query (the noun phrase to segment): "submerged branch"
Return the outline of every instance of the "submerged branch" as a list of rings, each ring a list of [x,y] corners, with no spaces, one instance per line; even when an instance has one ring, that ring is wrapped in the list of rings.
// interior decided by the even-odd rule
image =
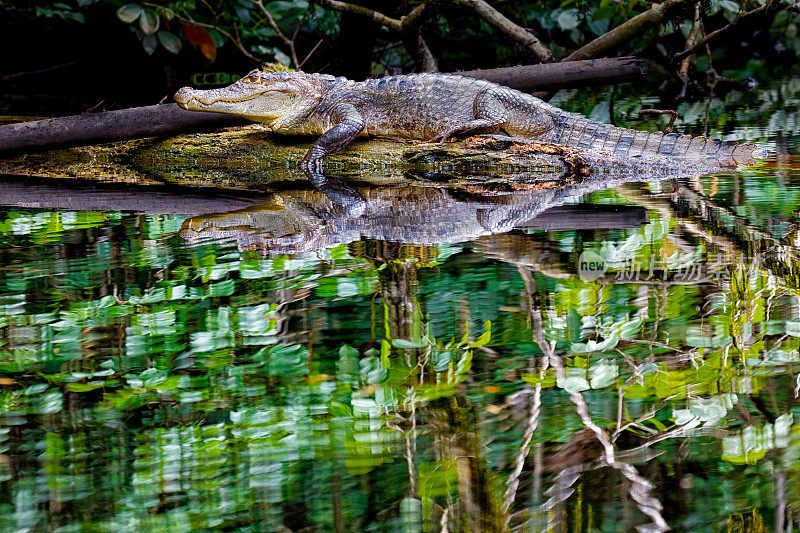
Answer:
[[[638,473],[635,467],[616,458],[614,446],[608,433],[591,419],[586,402],[581,392],[575,391],[568,391],[568,395],[575,406],[576,411],[584,426],[592,432],[602,447],[604,452],[603,459],[607,465],[617,470],[627,479],[631,482],[629,493],[641,511],[652,519],[654,530],[659,531],[667,531],[669,527],[661,514],[662,505],[658,500],[649,494],[652,484]],[[529,299],[534,341],[538,344],[550,365],[554,367],[558,382],[566,383],[566,374],[561,356],[555,354],[555,346],[553,342],[547,344],[540,308],[535,303],[536,293],[536,285],[532,275],[529,270],[520,266],[518,269],[523,280],[526,292]]]

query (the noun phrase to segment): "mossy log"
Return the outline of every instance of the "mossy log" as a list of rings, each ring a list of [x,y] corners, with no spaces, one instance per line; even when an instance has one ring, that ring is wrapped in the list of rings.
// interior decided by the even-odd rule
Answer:
[[[313,137],[277,136],[257,124],[210,133],[197,133],[164,138],[151,138],[17,155],[0,159],[0,174],[60,178],[74,178],[147,184],[169,184],[199,187],[220,187],[245,190],[268,190],[277,182],[306,179],[297,164],[314,141]],[[408,179],[435,182],[454,180],[467,183],[513,182],[518,184],[564,179],[573,174],[575,165],[571,155],[534,145],[525,147],[512,143],[477,137],[455,142],[440,144],[374,139],[361,139],[346,150],[325,160],[325,172],[349,179],[375,184],[396,184]]]

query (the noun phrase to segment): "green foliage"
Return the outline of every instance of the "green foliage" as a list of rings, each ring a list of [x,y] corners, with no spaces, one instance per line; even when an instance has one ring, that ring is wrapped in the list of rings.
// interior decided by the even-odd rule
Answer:
[[[82,23],[89,18],[127,26],[141,42],[145,52],[152,54],[160,48],[177,55],[184,48],[192,48],[211,61],[215,60],[219,48],[227,46],[231,54],[244,54],[253,60],[290,65],[292,50],[287,41],[297,45],[296,36],[301,30],[313,36],[314,43],[299,45],[309,51],[319,38],[329,46],[336,46],[341,13],[306,0],[280,0],[255,3],[249,0],[224,0],[214,3],[180,0],[173,2],[143,2],[125,3],[120,0],[78,0],[76,4],[59,2],[35,8],[34,17],[55,17]],[[558,56],[563,56],[651,8],[651,4],[643,2],[551,0],[546,2],[521,2],[499,1],[491,3],[503,14],[534,33]],[[449,70],[530,62],[530,53],[471,10],[456,3],[428,2],[423,32],[443,66]],[[684,48],[692,20],[692,9],[676,10],[672,18],[655,27],[641,32],[620,46],[619,55],[643,54],[673,70],[672,56]],[[401,35],[383,27],[373,45],[372,62],[375,73],[398,68],[409,70],[415,67],[411,59],[417,55],[415,45],[404,51],[398,45]],[[796,38],[800,15],[789,10],[778,10],[769,27],[770,38],[779,50],[800,58],[800,47]],[[704,2],[707,31],[728,23],[740,14],[740,3],[729,0]],[[417,4],[390,4],[370,6],[397,20],[409,13]],[[730,54],[730,44],[724,38],[712,42],[712,57],[743,65]],[[760,70],[747,68],[739,72],[738,78],[760,77]],[[706,57],[698,57],[696,65],[700,72],[711,70]],[[764,49],[751,57],[775,53],[776,49]],[[364,17],[364,24],[377,24]],[[354,53],[342,49],[341,54]],[[113,22],[108,18],[115,13]]]

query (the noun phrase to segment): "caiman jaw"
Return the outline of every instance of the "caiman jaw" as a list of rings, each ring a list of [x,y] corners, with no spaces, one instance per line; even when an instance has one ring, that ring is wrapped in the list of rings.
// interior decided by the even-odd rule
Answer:
[[[236,104],[245,102],[257,98],[267,91],[257,91],[246,95],[226,96],[215,94],[219,91],[213,90],[203,91],[194,89],[190,87],[183,87],[176,92],[174,99],[179,106],[184,109],[194,111],[215,111],[220,112],[237,113],[232,107],[224,104]]]

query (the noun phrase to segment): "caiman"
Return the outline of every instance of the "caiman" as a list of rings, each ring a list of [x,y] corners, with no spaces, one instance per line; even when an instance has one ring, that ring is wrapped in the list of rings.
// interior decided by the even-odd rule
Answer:
[[[634,157],[677,158],[714,166],[734,166],[753,163],[755,157],[764,157],[754,144],[741,144],[685,135],[642,132],[593,121],[562,110],[528,94],[487,81],[453,74],[418,74],[393,76],[357,82],[331,75],[281,71],[269,72],[256,70],[227,87],[205,91],[184,87],[175,94],[175,100],[183,109],[234,114],[267,125],[272,131],[282,134],[317,134],[321,135],[301,161],[302,168],[320,170],[323,157],[341,151],[358,136],[367,135],[443,142],[452,136],[488,133],[504,133],[510,136],[615,155],[617,159]]]

